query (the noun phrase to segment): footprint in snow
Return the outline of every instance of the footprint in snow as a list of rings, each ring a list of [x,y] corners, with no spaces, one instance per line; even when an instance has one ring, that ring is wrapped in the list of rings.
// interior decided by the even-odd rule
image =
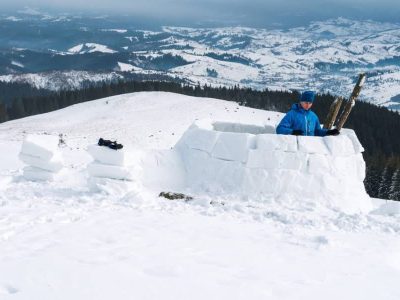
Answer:
[[[19,292],[20,291],[16,288],[10,285],[0,285],[0,294],[15,294]]]
[[[315,236],[312,240],[316,245],[318,248],[321,247],[326,246],[330,243],[327,237],[320,235],[322,236]]]

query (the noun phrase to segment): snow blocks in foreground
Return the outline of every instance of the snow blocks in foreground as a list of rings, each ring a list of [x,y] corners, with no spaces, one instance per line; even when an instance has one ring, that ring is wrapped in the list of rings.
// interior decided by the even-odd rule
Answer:
[[[187,187],[204,192],[236,194],[262,199],[266,197],[296,199],[300,201],[306,199],[336,208],[348,213],[367,212],[372,209],[371,201],[365,190],[363,183],[365,176],[365,163],[362,156],[363,149],[354,132],[344,128],[339,136],[316,137],[279,135],[271,133],[271,128],[245,124],[226,124],[200,121],[193,124],[184,134],[175,147],[180,154],[184,163],[186,171]]]
[[[93,157],[94,161],[87,166],[87,170],[90,176],[96,178],[105,178],[121,180],[131,180],[132,178],[131,174],[127,166],[127,159],[126,155],[125,150],[114,150],[107,147],[95,145],[90,145],[87,150],[89,154]]]
[[[23,169],[23,175],[27,180],[36,181],[52,181],[55,175],[61,171],[63,167],[63,163],[61,155],[58,148],[59,139],[58,136],[33,134],[31,135],[27,135],[24,139],[19,157],[21,161],[28,165],[28,166]]]

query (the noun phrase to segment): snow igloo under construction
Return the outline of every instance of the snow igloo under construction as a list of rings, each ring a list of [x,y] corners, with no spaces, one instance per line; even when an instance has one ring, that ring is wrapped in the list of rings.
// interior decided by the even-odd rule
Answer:
[[[203,120],[193,123],[174,147],[180,154],[186,170],[186,183],[192,190],[209,192],[215,194],[235,194],[260,199],[266,199],[270,197],[282,199],[296,199],[300,200],[311,199],[332,207],[336,207],[348,213],[367,212],[372,208],[371,201],[365,190],[363,182],[365,175],[365,164],[362,154],[364,150],[353,130],[343,128],[339,136],[314,137],[306,136],[276,135],[274,126],[262,126],[225,122],[214,122],[210,120]]]

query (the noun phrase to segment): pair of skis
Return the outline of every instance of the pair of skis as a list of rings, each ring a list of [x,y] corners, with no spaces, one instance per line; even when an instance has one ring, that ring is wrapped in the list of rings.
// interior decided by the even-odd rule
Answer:
[[[352,109],[355,104],[355,102],[359,95],[366,78],[366,73],[361,73],[350,97],[346,102],[343,97],[337,97],[331,105],[326,119],[324,123],[324,129],[331,129],[334,125],[336,129],[341,130],[347,119]],[[337,117],[343,102],[345,102],[340,114],[338,118]]]

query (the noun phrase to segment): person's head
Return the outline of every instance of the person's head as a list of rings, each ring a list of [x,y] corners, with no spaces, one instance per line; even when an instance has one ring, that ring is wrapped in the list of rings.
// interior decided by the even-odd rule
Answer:
[[[300,103],[301,107],[305,110],[309,110],[312,106],[315,99],[315,92],[311,91],[304,91],[301,95],[300,99]]]

